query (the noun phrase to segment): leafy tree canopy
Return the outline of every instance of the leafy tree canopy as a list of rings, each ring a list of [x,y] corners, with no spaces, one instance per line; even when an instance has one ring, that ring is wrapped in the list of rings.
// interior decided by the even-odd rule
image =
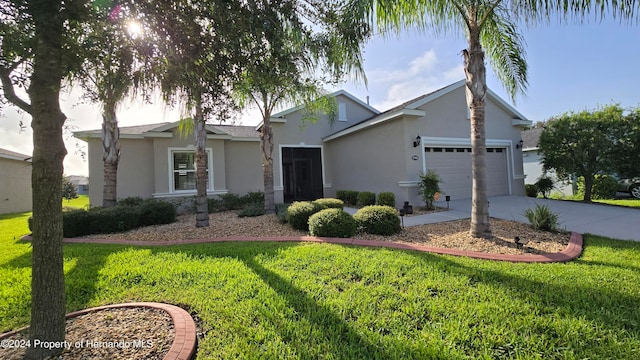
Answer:
[[[618,129],[624,122],[624,110],[618,105],[608,105],[593,111],[586,111],[567,113],[549,120],[540,136],[539,144],[539,150],[542,155],[543,167],[546,170],[554,169],[559,179],[568,180],[575,176],[582,176],[585,180],[585,201],[590,201],[591,187],[594,176],[599,173],[615,171],[615,164],[611,161],[613,150],[618,142],[614,129]]]

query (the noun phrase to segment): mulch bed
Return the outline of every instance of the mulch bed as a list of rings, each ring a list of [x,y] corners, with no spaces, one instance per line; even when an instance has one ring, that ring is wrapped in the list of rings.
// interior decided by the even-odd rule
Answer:
[[[78,360],[97,359],[131,360],[136,359],[158,360],[163,359],[170,349],[175,333],[171,316],[163,310],[143,307],[119,308],[99,310],[66,320],[66,347],[61,355],[52,359]],[[0,349],[0,359],[7,360],[22,360],[27,348],[11,347],[5,348],[3,345]],[[3,340],[10,340],[24,343],[29,337],[27,329]]]
[[[469,235],[470,220],[466,219],[426,225],[407,227],[399,234],[391,236],[381,236],[366,234],[357,234],[354,238],[360,239],[418,244],[430,246],[482,252],[514,255],[521,254],[540,254],[561,252],[569,242],[569,234],[562,232],[547,232],[535,230],[527,224],[491,218],[491,223],[494,239],[488,240],[474,238]],[[85,238],[159,242],[168,241],[240,236],[252,237],[276,236],[281,237],[309,235],[307,233],[293,229],[289,225],[279,223],[275,215],[264,215],[256,217],[239,218],[234,211],[210,214],[210,227],[195,228],[195,215],[180,215],[176,223],[146,227],[119,234],[104,234],[88,236]],[[515,236],[529,241],[524,247],[514,243]]]

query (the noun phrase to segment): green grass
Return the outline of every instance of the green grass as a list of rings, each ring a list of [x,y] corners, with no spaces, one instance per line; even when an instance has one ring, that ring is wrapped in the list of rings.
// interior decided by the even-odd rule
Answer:
[[[594,200],[594,203],[595,202],[612,205],[621,206],[627,207],[640,208],[640,199],[629,198],[627,199],[622,199],[600,200]]]
[[[199,341],[198,359],[250,358],[293,359],[494,359],[638,359],[640,354],[640,244],[587,235],[585,252],[578,260],[564,264],[512,264],[404,251],[309,243],[223,243],[155,248],[109,245],[65,244],[67,307],[69,311],[105,304],[133,301],[155,301],[179,304],[196,313],[203,321],[204,338]],[[26,232],[26,214],[0,217],[0,332],[26,325],[29,319],[30,246],[16,238]]]
[[[88,208],[90,205],[89,199],[88,195],[78,195],[78,197],[70,200],[62,199],[62,206],[64,207],[77,208]]]
[[[592,203],[598,203],[619,206],[625,207],[640,208],[640,199],[630,198],[612,199],[606,199],[602,200],[598,199],[592,199]],[[581,202],[583,199],[583,195],[579,194],[569,196],[558,193],[554,193],[549,197],[552,199],[563,200],[576,201]]]

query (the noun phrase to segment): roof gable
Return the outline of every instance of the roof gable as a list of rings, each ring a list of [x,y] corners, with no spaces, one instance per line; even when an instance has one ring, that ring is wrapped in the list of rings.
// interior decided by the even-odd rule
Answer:
[[[404,116],[424,116],[425,112],[419,109],[419,108],[460,88],[465,86],[466,82],[464,79],[429,93],[422,95],[390,109],[364,120],[345,129],[339,131],[324,138],[325,141],[329,141],[356,131],[362,130],[368,127],[403,117]],[[530,125],[531,122],[523,115],[492,91],[487,88],[487,97],[496,102],[499,107],[513,117],[512,125]]]
[[[339,96],[343,96],[347,98],[363,108],[375,114],[380,114],[380,111],[366,103],[361,100],[348,92],[344,90],[339,90],[329,94],[326,96],[335,98]],[[286,116],[296,112],[304,109],[306,107],[303,105],[299,105],[271,115],[271,123],[286,123]],[[262,127],[263,121],[260,121],[258,125],[254,129],[258,130]]]
[[[341,95],[346,97],[363,107],[367,109],[375,114],[379,114],[381,112],[348,92],[344,90],[340,90],[326,95],[329,97],[337,97]],[[304,105],[300,105],[293,107],[274,114],[273,113],[272,118],[281,118],[287,115],[300,110],[304,109]]]

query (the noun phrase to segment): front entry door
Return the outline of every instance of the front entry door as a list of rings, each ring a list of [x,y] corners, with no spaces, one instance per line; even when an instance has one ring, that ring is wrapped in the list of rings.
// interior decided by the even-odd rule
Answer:
[[[293,165],[294,179],[295,199],[309,199],[313,198],[312,173],[312,166],[311,159],[293,159]]]
[[[286,147],[282,149],[282,158],[284,197],[285,202],[312,200],[323,197],[323,184],[322,173],[321,148],[300,148]]]

